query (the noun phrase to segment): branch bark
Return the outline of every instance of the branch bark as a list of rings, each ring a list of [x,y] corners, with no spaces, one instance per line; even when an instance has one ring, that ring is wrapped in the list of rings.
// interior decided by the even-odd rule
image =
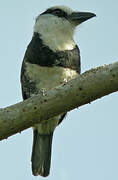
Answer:
[[[0,109],[0,140],[6,139],[8,137],[14,134],[22,131],[34,125],[34,124],[42,122],[48,120],[53,117],[64,112],[66,112],[83,105],[91,102],[97,99],[114,92],[118,90],[118,62],[114,62],[116,63],[106,65],[87,71],[81,75],[77,78],[67,83],[65,83],[58,87],[45,93],[43,96],[42,93],[17,104],[10,106],[6,108]]]

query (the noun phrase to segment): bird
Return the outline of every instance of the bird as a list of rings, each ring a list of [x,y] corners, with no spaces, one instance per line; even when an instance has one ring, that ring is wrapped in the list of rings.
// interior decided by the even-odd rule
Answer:
[[[60,85],[69,81],[77,77],[81,73],[80,51],[78,47],[73,38],[76,27],[85,21],[96,16],[96,14],[90,12],[86,12],[74,11],[70,8],[62,5],[63,6],[56,6],[49,8],[42,13],[36,17],[34,26],[32,39],[27,47],[23,60],[21,70],[21,84],[23,100],[27,99],[42,92],[42,97],[46,91],[53,89]],[[48,176],[50,172],[51,158],[51,154],[53,134],[55,129],[62,121],[66,116],[67,112],[59,115],[50,119],[39,124],[35,124],[33,127],[33,141],[31,163],[32,169],[32,173],[35,177],[39,175],[44,177]],[[63,101],[62,99],[59,100]],[[45,111],[46,114],[46,108]]]

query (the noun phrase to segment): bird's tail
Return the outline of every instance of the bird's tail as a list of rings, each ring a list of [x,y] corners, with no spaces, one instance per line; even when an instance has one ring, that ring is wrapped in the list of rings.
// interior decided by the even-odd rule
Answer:
[[[52,143],[53,131],[51,134],[47,134],[45,135],[39,134],[37,130],[34,130],[33,141],[32,157],[31,162],[32,160],[32,172],[34,176],[40,175],[44,177],[48,176],[50,171],[51,155],[51,151]]]

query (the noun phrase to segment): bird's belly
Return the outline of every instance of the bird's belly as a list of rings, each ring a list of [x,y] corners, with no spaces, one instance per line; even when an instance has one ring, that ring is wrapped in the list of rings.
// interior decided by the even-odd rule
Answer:
[[[61,85],[62,83],[67,82],[72,79],[73,79],[78,76],[78,73],[74,70],[72,70],[68,68],[58,67],[60,66],[49,67],[41,66],[34,64],[29,63],[25,63],[25,75],[28,79],[28,80],[31,84],[33,83],[35,87],[33,91],[31,87],[30,93],[30,97],[39,92],[43,90],[41,89],[47,90],[52,89],[56,87]],[[63,114],[61,114],[55,117],[51,118],[51,120],[45,121],[43,122],[45,123],[37,124],[33,127],[39,130],[37,131],[41,134],[49,134],[54,131],[55,128],[58,124],[60,119]]]
[[[26,63],[26,71],[27,75],[32,82],[35,83],[36,89],[40,91],[40,89],[44,88],[45,89],[47,90],[52,89],[60,85],[65,82],[67,82],[72,79],[73,79],[78,76],[78,73],[74,70],[67,68],[59,67],[61,66],[48,67],[36,65],[37,64]]]

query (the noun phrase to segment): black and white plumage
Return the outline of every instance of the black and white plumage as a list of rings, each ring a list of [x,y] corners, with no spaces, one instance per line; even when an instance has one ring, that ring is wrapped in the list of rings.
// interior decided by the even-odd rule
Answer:
[[[64,6],[59,6],[50,8],[43,13],[38,16],[35,23],[33,36],[31,41],[27,48],[22,65],[21,75],[22,93],[24,100],[33,96],[34,95],[39,93],[42,89],[49,90],[54,88],[57,86],[74,78],[80,74],[80,54],[79,49],[75,43],[73,39],[74,29],[75,31],[76,26],[85,21],[95,16],[96,15],[92,13],[74,12],[69,8]],[[52,118],[52,120],[48,121],[41,124],[37,124],[33,127],[34,135],[33,139],[32,162],[32,171],[35,176],[39,175],[44,176],[48,176],[50,170],[51,156],[51,149],[53,133],[56,127],[64,118],[66,114],[65,113]]]

